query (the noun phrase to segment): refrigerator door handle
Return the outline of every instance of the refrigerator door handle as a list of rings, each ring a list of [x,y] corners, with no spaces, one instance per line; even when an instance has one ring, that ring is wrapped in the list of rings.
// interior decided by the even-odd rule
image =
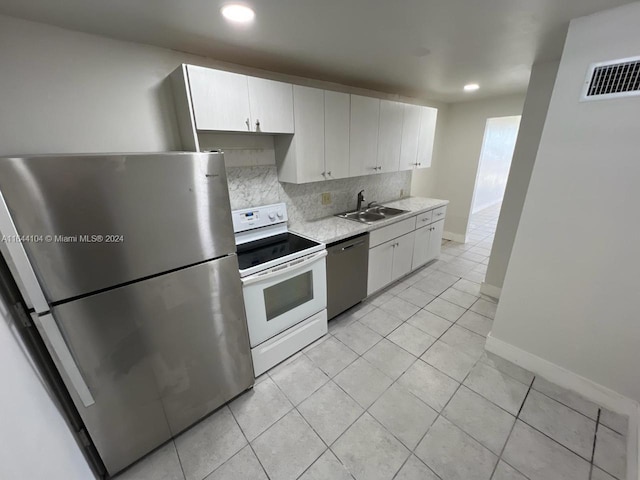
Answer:
[[[36,325],[40,325],[40,331],[48,342],[51,348],[55,353],[59,361],[59,366],[64,372],[76,391],[80,399],[86,408],[93,405],[95,401],[71,353],[54,317],[50,313],[40,316],[36,316]]]

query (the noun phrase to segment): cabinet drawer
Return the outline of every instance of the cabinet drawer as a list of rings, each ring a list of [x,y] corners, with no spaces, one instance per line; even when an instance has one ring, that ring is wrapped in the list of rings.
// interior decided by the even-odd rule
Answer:
[[[446,206],[442,206],[432,211],[433,212],[432,221],[436,221],[444,219],[446,212]]]
[[[426,212],[425,212],[417,216],[417,219],[416,228],[420,228],[432,222],[433,220],[432,215],[433,217],[433,210],[430,211]]]
[[[370,233],[370,248],[380,244],[415,230],[416,226],[416,217],[412,217],[387,226],[375,230]]]

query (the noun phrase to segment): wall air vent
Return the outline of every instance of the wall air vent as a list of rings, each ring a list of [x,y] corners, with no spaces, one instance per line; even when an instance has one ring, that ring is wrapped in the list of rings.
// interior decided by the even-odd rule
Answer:
[[[640,95],[640,57],[628,58],[591,64],[587,73],[581,99],[582,101],[606,99],[628,96]]]

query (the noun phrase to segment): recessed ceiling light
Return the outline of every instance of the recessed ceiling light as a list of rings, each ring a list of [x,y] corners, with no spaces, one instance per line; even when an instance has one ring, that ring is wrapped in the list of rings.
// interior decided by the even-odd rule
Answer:
[[[469,92],[478,90],[480,88],[478,84],[472,83],[473,84],[468,84],[464,86],[464,91],[465,91]]]
[[[241,4],[234,3],[225,5],[221,8],[221,12],[224,17],[228,20],[235,23],[240,23],[245,24],[249,23],[253,21],[255,16],[255,12],[249,7],[245,5]]]

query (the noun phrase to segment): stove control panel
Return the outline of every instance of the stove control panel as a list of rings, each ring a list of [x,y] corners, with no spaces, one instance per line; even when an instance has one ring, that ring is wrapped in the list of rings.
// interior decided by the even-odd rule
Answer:
[[[232,216],[234,231],[236,233],[277,224],[286,224],[288,220],[286,204],[282,203],[232,211]]]

